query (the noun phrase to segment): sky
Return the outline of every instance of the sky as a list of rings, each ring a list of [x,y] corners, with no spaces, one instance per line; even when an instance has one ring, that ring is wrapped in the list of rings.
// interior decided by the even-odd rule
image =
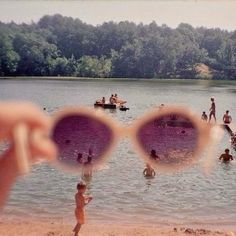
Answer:
[[[17,23],[31,23],[32,21],[37,22],[43,15],[47,14],[52,15],[58,13],[64,16],[69,16],[80,19],[88,24],[99,25],[105,22],[111,21],[118,22],[127,20],[131,22],[148,24],[154,21],[159,25],[165,24],[172,28],[176,28],[181,22],[190,24],[195,27],[203,26],[209,28],[219,28],[229,30],[229,31],[236,30],[236,0],[115,0],[46,0],[0,0],[0,21],[5,22],[9,22],[13,21]]]

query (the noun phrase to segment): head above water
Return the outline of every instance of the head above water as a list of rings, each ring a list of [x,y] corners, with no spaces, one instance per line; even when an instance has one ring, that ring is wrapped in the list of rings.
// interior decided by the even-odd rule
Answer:
[[[154,149],[151,150],[151,155],[156,155],[156,150]]]
[[[82,181],[80,181],[77,185],[77,190],[82,190],[86,189],[86,183]]]

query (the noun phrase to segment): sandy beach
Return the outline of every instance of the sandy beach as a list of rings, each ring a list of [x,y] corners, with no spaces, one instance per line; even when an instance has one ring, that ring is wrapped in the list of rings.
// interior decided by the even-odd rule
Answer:
[[[214,229],[209,229],[198,227],[183,227],[167,226],[163,227],[157,226],[151,226],[129,225],[119,225],[119,223],[115,225],[106,224],[100,225],[102,224],[85,224],[82,229],[80,235],[85,236],[145,236],[162,235],[175,236],[198,235],[204,235],[211,236],[215,235],[228,236],[236,236],[236,229],[230,230],[222,229],[218,230]],[[61,222],[54,222],[51,220],[47,222],[32,221],[20,220],[0,220],[0,236],[72,236],[73,234],[72,230],[74,226]]]

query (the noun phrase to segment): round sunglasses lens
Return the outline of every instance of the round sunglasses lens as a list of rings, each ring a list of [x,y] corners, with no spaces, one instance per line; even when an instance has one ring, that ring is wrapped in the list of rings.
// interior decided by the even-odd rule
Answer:
[[[155,119],[151,120],[142,126],[138,132],[138,140],[143,149],[149,157],[152,163],[156,163],[158,165],[162,165],[170,168],[173,167],[183,167],[183,166],[191,163],[192,161],[194,151],[197,144],[198,133],[196,128],[190,120],[179,114],[174,113],[159,117]]]
[[[78,167],[87,166],[98,163],[101,159],[103,155],[107,150],[109,146],[112,139],[112,133],[109,127],[103,123],[98,120],[82,114],[74,115],[67,116],[58,121],[52,133],[52,138],[57,145],[59,151],[58,160],[64,164],[69,165],[74,167]]]

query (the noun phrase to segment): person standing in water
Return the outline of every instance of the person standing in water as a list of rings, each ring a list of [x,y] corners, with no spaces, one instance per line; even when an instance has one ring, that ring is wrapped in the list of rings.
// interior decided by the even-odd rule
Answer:
[[[224,124],[230,124],[232,120],[232,118],[229,114],[229,111],[227,110],[223,117],[223,120]]]
[[[227,162],[226,163],[231,161],[234,160],[233,156],[229,154],[229,149],[225,149],[225,153],[221,154],[221,157],[220,155],[219,160],[222,160],[223,162]]]
[[[216,107],[215,103],[214,98],[211,98],[211,106],[209,110],[210,112],[209,117],[209,121],[207,122],[210,122],[212,117],[212,115],[216,123]]]
[[[78,153],[78,155],[76,161],[80,164],[84,163],[83,162],[83,158],[82,153]]]
[[[113,94],[112,93],[109,99],[110,104],[114,104],[115,103],[115,99]]]
[[[82,225],[83,224],[85,223],[85,215],[84,208],[92,199],[92,197],[84,194],[86,190],[86,184],[82,181],[77,184],[77,192],[75,195],[75,199],[76,205],[75,214],[77,222],[76,225],[73,230],[74,232],[74,236],[78,236]]]
[[[92,175],[92,162],[93,156],[94,158],[93,152],[91,148],[89,148],[89,152],[88,155],[87,160],[84,164],[84,166],[82,170],[82,179],[86,180],[91,179]]]
[[[87,162],[84,163],[84,166],[82,170],[82,178],[83,180],[87,180],[91,179],[92,175],[92,167],[91,163],[92,159],[89,155],[87,161]]]

